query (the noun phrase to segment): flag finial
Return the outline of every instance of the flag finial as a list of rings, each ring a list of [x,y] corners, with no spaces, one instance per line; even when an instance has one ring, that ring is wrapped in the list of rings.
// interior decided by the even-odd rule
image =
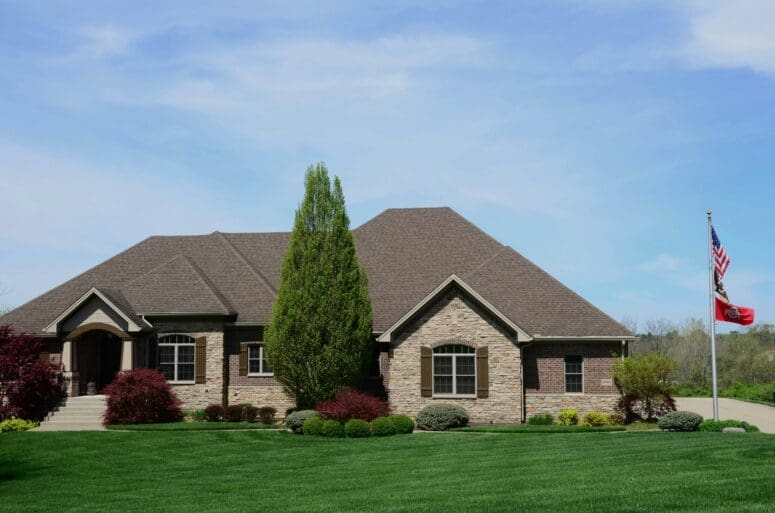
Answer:
[[[712,211],[710,210],[707,211],[707,216],[710,217],[711,217],[712,213]]]

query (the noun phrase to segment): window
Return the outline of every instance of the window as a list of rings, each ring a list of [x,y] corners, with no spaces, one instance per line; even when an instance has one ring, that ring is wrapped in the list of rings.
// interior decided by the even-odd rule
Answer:
[[[261,344],[248,345],[248,375],[272,375],[273,373],[272,369],[265,357],[264,346]]]
[[[583,393],[583,360],[582,356],[565,356],[565,385],[566,393]]]
[[[476,392],[475,355],[475,348],[459,344],[438,346],[433,351],[433,394],[441,396],[466,396],[475,397]]]
[[[164,374],[166,379],[171,382],[193,383],[195,376],[195,342],[194,338],[183,335],[169,335],[159,338],[158,343],[158,369]]]

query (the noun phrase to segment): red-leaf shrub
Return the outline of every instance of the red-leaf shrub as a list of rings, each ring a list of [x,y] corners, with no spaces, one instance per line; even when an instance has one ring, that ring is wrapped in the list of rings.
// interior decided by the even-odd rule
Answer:
[[[343,388],[337,394],[335,399],[331,401],[324,401],[318,404],[315,409],[326,419],[336,420],[343,423],[353,418],[363,420],[368,422],[378,417],[382,417],[390,414],[390,409],[387,402],[378,398],[357,391],[351,388]]]
[[[212,422],[216,422],[220,421],[223,415],[224,409],[222,405],[218,404],[211,404],[206,407],[204,411],[207,421]]]
[[[104,391],[107,396],[107,411],[105,415],[105,424],[132,424],[159,423],[177,421],[182,417],[180,402],[161,372],[153,369],[137,369],[119,373],[112,383],[105,387]]]
[[[26,334],[14,332],[10,326],[0,326],[0,418],[14,417],[38,420],[42,419],[47,413],[61,398],[64,392],[59,371],[56,365],[40,361],[40,353],[43,349],[43,343]]]
[[[231,405],[224,408],[223,415],[223,420],[227,422],[240,422],[243,417],[243,405]]]
[[[267,407],[261,407],[258,411],[258,415],[261,423],[267,425],[274,424],[275,420],[276,408],[265,406]]]

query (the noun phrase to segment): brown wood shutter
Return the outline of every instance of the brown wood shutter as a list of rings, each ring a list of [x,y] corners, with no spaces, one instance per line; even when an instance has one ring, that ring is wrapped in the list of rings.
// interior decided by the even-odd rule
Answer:
[[[488,347],[485,346],[476,348],[476,364],[477,386],[477,398],[487,398],[489,394],[489,380],[488,357]]]
[[[240,344],[239,367],[239,376],[247,376],[248,372],[248,343],[242,342]]]
[[[48,352],[40,352],[39,357],[41,362],[45,363],[49,363],[50,361],[50,353]]]
[[[432,369],[433,357],[432,349],[429,347],[421,347],[421,397],[432,397],[433,385]]]
[[[195,342],[195,383],[200,384],[204,384],[206,381],[206,337],[198,337]]]

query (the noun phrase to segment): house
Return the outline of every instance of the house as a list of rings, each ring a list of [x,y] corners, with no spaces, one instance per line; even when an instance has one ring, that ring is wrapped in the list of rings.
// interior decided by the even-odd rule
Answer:
[[[533,414],[573,407],[581,411],[612,410],[618,397],[610,375],[613,362],[627,352],[627,343],[635,338],[629,331],[508,246],[504,246],[449,208],[388,209],[353,231],[358,257],[368,274],[376,351],[371,373],[380,379],[394,410],[415,416],[426,404],[456,402],[468,409],[473,422],[518,422]],[[243,403],[274,407],[282,414],[292,403],[274,378],[263,349],[263,331],[270,318],[278,287],[281,263],[289,241],[290,233],[215,233],[205,236],[153,236],[3,316],[0,322],[45,340],[47,359],[62,366],[70,396],[93,393],[111,381],[118,371],[152,366],[163,371],[186,408],[202,408],[212,403]]]

